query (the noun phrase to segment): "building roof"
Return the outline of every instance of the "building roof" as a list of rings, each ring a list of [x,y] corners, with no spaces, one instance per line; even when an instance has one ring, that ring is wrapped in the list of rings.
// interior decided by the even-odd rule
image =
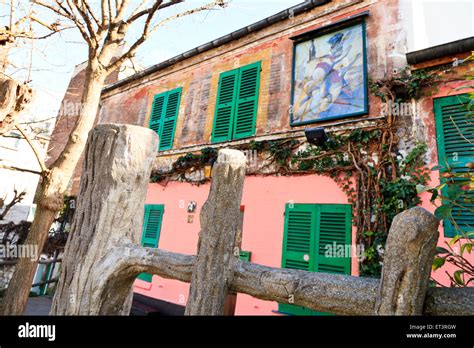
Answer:
[[[435,46],[420,50],[407,53],[407,62],[412,65],[444,57],[472,51],[474,50],[474,37],[470,37],[468,38],[462,39],[447,43]]]
[[[330,2],[332,0],[308,0],[277,13],[273,15],[223,36],[204,44],[187,51],[183,53],[147,68],[142,71],[104,87],[102,91],[104,93],[112,90],[147,76],[153,73],[166,68],[184,60],[218,47],[257,31],[263,29],[283,20],[288,19],[290,15],[294,16],[310,10],[316,7],[324,5]]]

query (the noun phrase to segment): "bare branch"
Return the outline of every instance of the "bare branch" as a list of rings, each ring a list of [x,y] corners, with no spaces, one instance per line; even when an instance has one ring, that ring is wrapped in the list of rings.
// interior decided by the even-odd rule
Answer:
[[[225,0],[216,0],[212,2],[202,6],[186,11],[177,14],[169,17],[157,24],[151,29],[150,28],[152,19],[156,13],[160,8],[162,6],[161,2],[156,2],[154,6],[147,10],[147,16],[144,27],[141,37],[136,40],[131,46],[128,51],[124,53],[121,57],[114,61],[106,67],[106,71],[110,73],[110,72],[115,70],[127,60],[132,58],[135,54],[140,45],[144,43],[150,34],[161,26],[170,21],[179,18],[193,14],[201,11],[213,9],[217,6],[221,7],[225,7],[227,4]],[[166,3],[166,7],[174,5],[182,1],[171,0],[170,2]],[[129,25],[128,22],[124,24]]]
[[[25,195],[26,195],[26,191],[23,191],[19,193],[18,192],[15,187],[14,190],[14,196],[10,202],[6,205],[3,211],[0,215],[0,220],[3,220],[7,214],[11,209],[15,205],[23,200]],[[5,198],[0,200],[3,203],[5,201]],[[2,205],[1,203],[0,208],[3,208],[3,204]]]
[[[84,26],[84,25],[78,17],[76,13],[76,10],[82,18],[81,13],[71,0],[65,0],[68,6],[68,9],[71,17],[70,19],[74,21],[86,41],[90,46],[94,48],[94,44],[95,40],[93,42],[93,36],[94,32],[90,27],[90,23],[86,20],[83,17],[85,24],[86,22],[87,30]],[[64,8],[63,4],[61,0],[55,0],[56,3],[60,6]]]
[[[17,124],[16,126],[15,126],[28,143],[32,149],[35,155],[40,166],[42,172],[46,172],[48,170],[45,164],[43,156],[41,156],[39,150],[34,142],[30,139],[28,135],[22,127]]]
[[[38,123],[42,123],[50,120],[55,119],[58,117],[56,116],[51,116],[53,117],[48,117],[48,118],[35,121],[22,122],[16,123],[18,124],[29,125]]]
[[[11,166],[5,165],[0,164],[0,168],[3,169],[11,170],[16,171],[27,172],[35,174],[42,176],[43,176],[43,173],[38,171],[28,169],[24,168],[20,168],[15,166]]]
[[[85,12],[93,19],[99,30],[102,29],[101,23],[100,22],[94,12],[89,5],[88,1],[84,0],[82,0],[82,3],[85,9]]]
[[[108,2],[105,0],[101,0],[101,9],[102,23],[102,27],[105,28],[109,26],[110,20],[109,22],[109,18],[107,15],[108,11],[107,6],[108,8]]]
[[[126,9],[127,9],[129,4],[129,0],[122,0],[120,6],[117,6],[118,4],[116,3],[116,10],[115,23],[119,23],[122,21],[125,14]],[[161,4],[161,0],[156,2],[160,2]]]
[[[139,11],[138,8],[135,11],[126,22],[128,25],[145,15],[149,15],[153,7]],[[185,0],[170,0],[170,1],[164,4],[162,4],[158,6],[158,10],[175,5],[179,3],[181,3]]]
[[[90,47],[94,47],[90,37],[88,35],[86,30],[83,25],[71,11],[66,8],[60,0],[54,0],[56,6],[52,5],[53,4],[46,3],[41,0],[32,0],[33,3],[49,10],[73,22],[83,37]]]

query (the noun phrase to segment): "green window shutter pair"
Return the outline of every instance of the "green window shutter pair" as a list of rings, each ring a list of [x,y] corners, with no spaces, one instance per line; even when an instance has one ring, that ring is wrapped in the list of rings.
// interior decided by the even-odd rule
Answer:
[[[351,274],[351,257],[326,257],[327,246],[333,247],[334,256],[345,256],[336,253],[351,245],[351,234],[352,206],[347,204],[286,204],[282,259],[282,268],[297,269],[308,271],[344,274]],[[325,313],[316,312],[306,308],[288,304],[279,304],[279,312],[298,315],[324,315]]]
[[[141,245],[145,247],[153,248],[157,248],[159,239],[164,211],[164,205],[158,204],[146,204],[145,207],[143,227]],[[152,279],[152,274],[142,273],[137,278],[151,283]]]
[[[234,139],[239,139],[251,136],[255,134],[256,119],[258,104],[258,97],[260,81],[261,61],[233,70],[221,73],[219,82],[215,114],[211,142],[217,142],[228,141]]]
[[[182,88],[178,88],[173,90],[155,95],[152,107],[152,110],[150,118],[149,128],[153,130],[158,134],[160,143],[158,149],[159,151],[172,149],[173,143],[179,109],[182,90]]]
[[[434,110],[436,125],[438,152],[438,161],[441,173],[446,172],[449,165],[452,173],[467,173],[469,169],[465,166],[469,162],[474,162],[474,119],[468,116],[469,112],[467,106],[470,100],[467,94],[434,99]],[[474,208],[474,204],[462,202],[463,198],[456,202],[469,209],[454,205],[452,211],[452,218],[464,233],[474,232],[474,215],[468,210]],[[445,237],[453,237],[459,233],[450,220],[446,219],[443,221]],[[474,191],[470,190],[463,195],[472,201],[474,198]],[[442,190],[442,195],[447,197],[447,185]],[[462,177],[453,179],[463,181]],[[441,183],[447,180],[441,177]]]

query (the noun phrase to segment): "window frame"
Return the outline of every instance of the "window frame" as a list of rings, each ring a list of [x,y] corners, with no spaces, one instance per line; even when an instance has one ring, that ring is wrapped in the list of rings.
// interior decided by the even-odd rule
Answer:
[[[334,120],[350,118],[367,115],[369,114],[369,100],[368,77],[368,68],[367,47],[368,43],[367,32],[365,17],[369,15],[368,11],[362,13],[335,23],[313,30],[291,37],[289,38],[293,41],[292,56],[291,88],[290,97],[290,127],[296,127],[314,124],[323,123]],[[358,25],[362,25],[362,37],[363,71],[364,79],[363,77],[365,99],[362,111],[319,119],[300,122],[294,122],[293,117],[293,112],[295,85],[295,77],[296,71],[295,67],[296,55],[296,48],[298,44],[344,29]]]

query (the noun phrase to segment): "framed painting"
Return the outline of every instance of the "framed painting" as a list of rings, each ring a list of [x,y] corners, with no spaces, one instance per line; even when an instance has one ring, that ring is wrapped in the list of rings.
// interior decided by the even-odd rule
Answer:
[[[330,30],[319,30],[294,39],[291,114],[290,125],[295,126],[335,119],[367,114],[368,110],[367,83],[366,34],[364,20],[342,26],[340,25]]]

